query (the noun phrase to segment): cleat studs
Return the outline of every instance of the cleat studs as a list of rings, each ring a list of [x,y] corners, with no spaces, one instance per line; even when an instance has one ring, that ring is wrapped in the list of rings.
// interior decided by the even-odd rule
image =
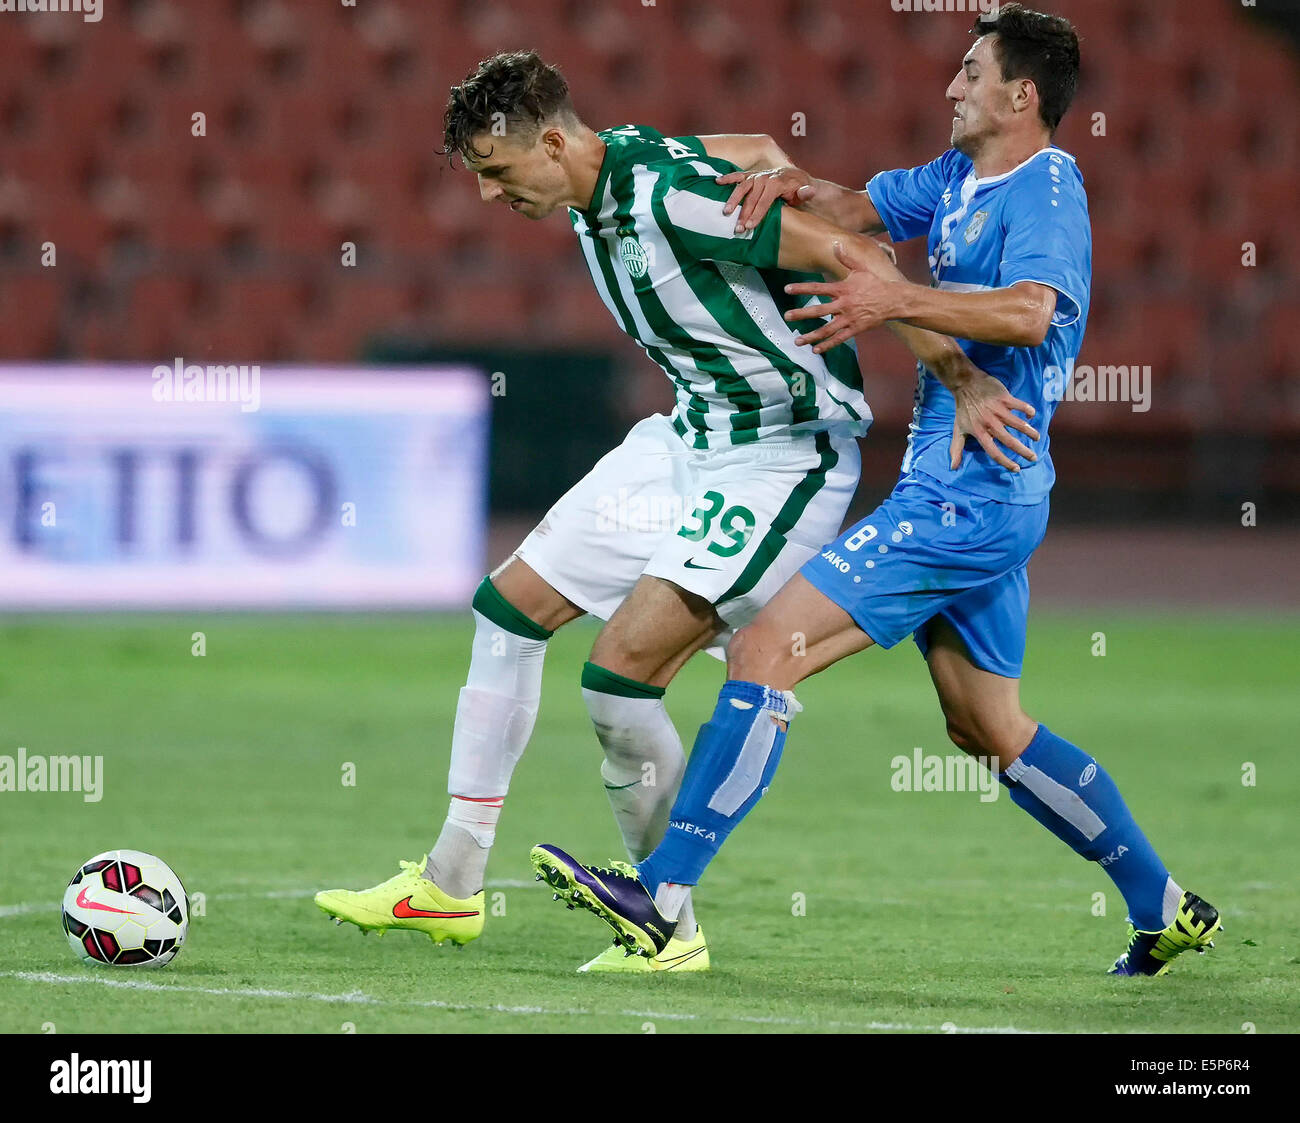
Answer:
[[[338,917],[333,917],[331,918],[336,926],[342,925],[342,919]]]
[[[543,881],[543,876],[540,872],[535,875],[535,881]]]
[[[553,893],[552,900],[557,901],[561,899],[561,895],[558,893]]]

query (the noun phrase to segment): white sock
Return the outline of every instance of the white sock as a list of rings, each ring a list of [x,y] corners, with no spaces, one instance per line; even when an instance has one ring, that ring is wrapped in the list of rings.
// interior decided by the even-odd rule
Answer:
[[[459,694],[452,743],[448,790],[453,797],[443,829],[429,857],[424,876],[453,896],[466,898],[482,888],[487,859],[495,837],[495,826],[514,770],[530,738],[540,702],[541,675],[548,641],[518,636],[474,610],[475,632],[467,682]]]
[[[670,811],[685,769],[685,753],[662,698],[620,696],[584,687],[582,693],[605,755],[600,773],[629,856],[634,863],[643,860],[665,836]],[[695,923],[687,886],[687,897],[676,935],[685,939],[694,937]]]
[[[469,800],[453,795],[441,833],[431,852],[423,875],[452,897],[464,899],[472,896],[483,888],[483,877],[503,803],[502,799]]]
[[[1183,893],[1182,888],[1169,876],[1167,880],[1162,902],[1162,920],[1165,927],[1172,924],[1177,914]]]
[[[674,934],[679,938],[686,939],[691,937],[682,934],[680,928],[683,919],[682,912],[689,907],[691,886],[672,883],[663,883],[658,888],[654,896],[656,907],[669,920],[678,920],[679,928]],[[694,935],[693,929],[690,935]]]
[[[674,932],[674,938],[685,940],[693,939],[697,931],[697,924],[693,909],[693,898],[690,891],[691,887],[682,887],[688,889],[680,905],[677,917],[677,926]]]

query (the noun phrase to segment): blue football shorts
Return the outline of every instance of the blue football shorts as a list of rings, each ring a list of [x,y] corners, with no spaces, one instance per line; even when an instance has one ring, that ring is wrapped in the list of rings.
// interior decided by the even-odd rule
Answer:
[[[885,502],[803,565],[801,574],[852,618],[855,624],[883,648],[889,649],[911,634],[925,656],[929,622],[939,616],[949,622],[963,641],[974,665],[1003,677],[1020,678],[1024,659],[1029,591],[1026,564],[1046,532],[1049,502],[1021,506],[949,489],[931,477],[915,472],[901,479]]]

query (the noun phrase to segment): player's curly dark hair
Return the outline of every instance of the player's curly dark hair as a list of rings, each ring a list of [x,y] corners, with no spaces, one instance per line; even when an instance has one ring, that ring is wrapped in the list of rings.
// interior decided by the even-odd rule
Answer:
[[[492,129],[501,120],[512,134],[535,132],[541,123],[557,116],[576,121],[566,81],[556,66],[546,64],[535,51],[502,52],[480,62],[477,68],[459,85],[452,87],[444,113],[444,146],[441,152],[450,158],[456,153],[481,159],[489,154],[474,149],[473,138]]]
[[[1010,3],[977,17],[971,32],[978,35],[994,34],[993,50],[1000,64],[1004,81],[1029,77],[1038,91],[1041,118],[1050,130],[1054,131],[1072,102],[1076,90],[1080,63],[1079,40],[1075,29],[1070,22],[1062,17],[1029,9],[1018,3]]]

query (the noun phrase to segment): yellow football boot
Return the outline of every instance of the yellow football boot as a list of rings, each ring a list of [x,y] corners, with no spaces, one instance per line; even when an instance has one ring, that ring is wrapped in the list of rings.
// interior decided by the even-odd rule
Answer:
[[[709,953],[702,929],[697,926],[696,935],[688,941],[672,937],[662,952],[650,958],[628,953],[620,943],[615,943],[595,958],[577,969],[581,973],[652,973],[661,971],[702,972],[710,970]]]
[[[363,891],[329,890],[315,894],[315,904],[339,923],[346,922],[354,924],[364,932],[376,931],[382,934],[391,929],[407,929],[426,933],[438,946],[448,939],[457,945],[463,945],[479,936],[483,928],[485,895],[482,890],[468,899],[456,899],[448,895],[422,876],[428,856],[418,862],[400,861],[401,872],[384,883]]]

